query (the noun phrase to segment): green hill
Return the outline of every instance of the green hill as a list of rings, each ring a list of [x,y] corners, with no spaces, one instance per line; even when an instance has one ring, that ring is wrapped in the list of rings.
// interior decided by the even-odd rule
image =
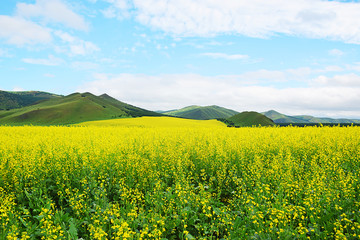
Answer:
[[[323,118],[319,118],[307,115],[290,116],[282,114],[273,110],[269,110],[271,111],[264,112],[263,114],[274,121],[275,123],[280,124],[299,124],[297,123],[304,124],[308,124],[321,123],[325,124],[330,123],[328,124],[347,123],[354,123],[359,124],[360,120],[348,119],[341,119]]]
[[[0,110],[7,110],[31,105],[42,100],[50,99],[52,98],[61,97],[58,95],[54,94],[45,92],[37,91],[23,91],[17,92],[1,91],[0,89]]]
[[[142,109],[119,101],[105,94],[100,96],[96,96],[90,93],[75,93],[64,97],[59,97],[45,100],[33,105],[6,111],[0,111],[0,124],[17,125],[31,124],[36,125],[59,125],[79,123],[84,121],[101,120],[126,117],[151,116],[162,116],[162,114],[157,113]]]
[[[231,117],[227,119],[230,122],[234,124],[234,126],[239,127],[243,127],[260,126],[258,125],[265,126],[274,126],[275,124],[271,119],[257,112],[251,111],[249,112],[245,111],[247,112],[242,112]]]
[[[184,118],[201,120],[205,120],[221,118],[227,118],[232,116],[238,113],[236,111],[213,105],[214,106],[204,106],[206,107],[192,105],[194,106],[189,106],[178,110],[168,111],[169,112],[164,112],[164,114],[172,116],[180,117]]]

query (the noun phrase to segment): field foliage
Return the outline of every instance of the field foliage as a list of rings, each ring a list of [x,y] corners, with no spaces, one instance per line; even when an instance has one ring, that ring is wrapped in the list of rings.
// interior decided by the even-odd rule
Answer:
[[[290,127],[236,128],[216,127],[206,128],[190,126],[174,127],[103,126],[49,127],[0,127],[0,239],[229,239],[358,239],[360,235],[360,199],[359,195],[360,145],[360,127],[308,127],[304,128]]]

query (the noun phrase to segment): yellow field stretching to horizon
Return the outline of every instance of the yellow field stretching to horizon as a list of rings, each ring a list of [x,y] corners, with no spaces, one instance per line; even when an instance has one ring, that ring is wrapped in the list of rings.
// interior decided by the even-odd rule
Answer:
[[[75,125],[84,126],[92,126],[115,127],[137,127],[168,128],[178,127],[197,128],[206,128],[223,127],[227,126],[223,123],[214,119],[210,120],[200,120],[186,119],[171,117],[139,117],[137,118],[125,118],[109,120],[91,121],[80,123]]]
[[[210,121],[213,126],[186,125],[183,120],[177,119],[179,127],[169,123],[169,127],[161,127],[160,123],[148,123],[146,118],[138,118],[118,127],[115,120],[108,126],[103,122],[93,122],[71,127],[0,127],[0,239],[312,239],[360,239],[360,233],[360,127],[299,127],[227,128]]]

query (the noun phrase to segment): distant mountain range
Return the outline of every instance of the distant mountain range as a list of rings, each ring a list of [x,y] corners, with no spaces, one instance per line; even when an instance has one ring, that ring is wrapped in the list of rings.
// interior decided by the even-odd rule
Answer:
[[[194,119],[204,120],[211,119],[227,119],[239,113],[237,111],[213,105],[214,106],[204,106],[206,107],[192,105],[181,109],[165,111],[156,111],[167,115],[185,118]],[[260,113],[262,114],[270,119],[277,124],[314,124],[318,123],[329,124],[334,124],[343,123],[352,124],[350,123],[360,124],[360,120],[352,119],[345,119],[319,118],[308,115],[304,115],[292,116],[286,115],[273,110],[268,111]]]
[[[268,126],[276,124],[294,124],[294,125],[323,123],[324,124],[360,124],[360,120],[346,119],[318,118],[306,115],[290,116],[271,110],[263,113],[251,112],[244,112],[240,113],[233,110],[217,106],[189,106],[181,109],[155,112],[140,108],[120,101],[106,94],[96,96],[90,93],[75,93],[65,96],[39,91],[28,91],[16,92],[0,91],[0,125],[24,125],[28,124],[37,125],[62,125],[78,123],[87,121],[113,119],[116,118],[150,116],[171,116],[183,118],[202,120],[217,119],[224,122],[229,126],[252,126],[257,125]]]
[[[198,106],[192,105],[194,106],[189,106],[181,109],[168,111],[162,111],[160,112],[166,115],[179,117],[184,118],[201,120],[205,120],[223,118],[228,118],[234,115],[239,113],[239,112],[229,109],[213,105],[214,106]]]
[[[150,111],[127,104],[117,100],[105,94],[98,96],[96,96],[90,93],[76,93],[66,96],[58,96],[49,98],[28,106],[7,110],[0,111],[0,124],[21,125],[27,124],[38,125],[59,125],[79,123],[84,121],[101,120],[116,118],[127,117],[154,116],[163,116],[162,114]]]
[[[286,115],[273,110],[261,113],[263,114],[274,121],[275,123],[280,124],[308,124],[321,123],[325,124],[329,123],[333,124],[344,123],[353,123],[360,124],[360,120],[352,119],[341,119],[323,118],[319,118],[307,115],[303,115],[291,116]]]

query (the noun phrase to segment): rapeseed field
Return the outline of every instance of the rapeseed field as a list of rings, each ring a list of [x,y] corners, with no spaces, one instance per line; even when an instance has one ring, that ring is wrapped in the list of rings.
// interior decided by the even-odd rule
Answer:
[[[90,124],[68,127],[0,127],[0,239],[360,239],[360,127],[299,127],[227,128],[222,125],[206,126],[185,124],[179,120],[179,126],[168,126],[140,124]]]

